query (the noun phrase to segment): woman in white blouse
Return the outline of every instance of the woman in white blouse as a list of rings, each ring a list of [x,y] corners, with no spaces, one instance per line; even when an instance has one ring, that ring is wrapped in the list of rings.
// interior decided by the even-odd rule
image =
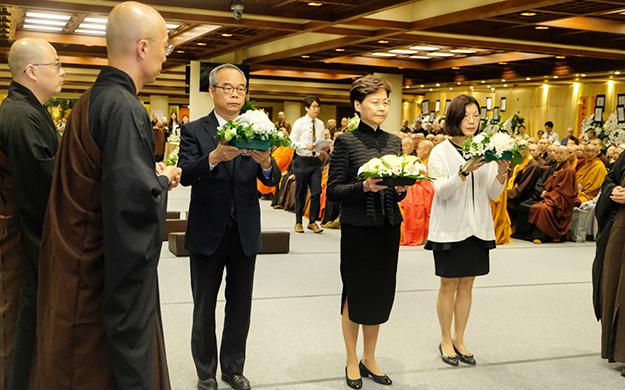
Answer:
[[[495,247],[495,232],[489,199],[496,199],[504,188],[509,161],[485,162],[483,157],[474,160],[464,156],[461,150],[464,141],[478,131],[480,123],[480,105],[474,97],[461,94],[451,102],[445,124],[445,133],[452,137],[433,148],[429,161],[429,174],[435,178],[432,182],[435,192],[432,206],[428,239],[424,249],[433,250],[436,272],[441,281],[437,304],[437,310],[442,337],[439,349],[443,362],[457,367],[459,361],[472,365],[476,364],[474,356],[469,353],[464,343],[464,335],[470,312],[473,285],[475,277],[489,273],[489,250]],[[454,337],[451,332],[452,320],[454,324]]]

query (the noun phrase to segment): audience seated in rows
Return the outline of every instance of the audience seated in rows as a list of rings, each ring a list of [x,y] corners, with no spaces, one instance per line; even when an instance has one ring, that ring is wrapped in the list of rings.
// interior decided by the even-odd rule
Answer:
[[[521,203],[529,199],[533,192],[536,184],[542,173],[541,167],[534,158],[531,152],[531,146],[537,153],[537,145],[530,145],[525,141],[520,141],[519,145],[524,146],[528,146],[530,150],[519,150],[523,160],[520,164],[515,166],[509,179],[506,192],[507,198],[507,209],[512,225],[516,224],[515,223],[518,209]]]

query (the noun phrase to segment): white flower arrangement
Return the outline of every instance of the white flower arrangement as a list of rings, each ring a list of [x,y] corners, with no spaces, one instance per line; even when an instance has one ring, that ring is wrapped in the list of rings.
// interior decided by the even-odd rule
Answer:
[[[357,129],[360,123],[360,116],[359,118],[358,114],[354,114],[354,116],[348,120],[347,130],[350,131]]]
[[[362,179],[366,179],[370,177],[379,178],[389,178],[398,179],[396,178],[412,179],[412,184],[417,180],[433,180],[427,174],[427,168],[418,157],[407,155],[398,156],[392,155],[386,155],[380,158],[374,158],[369,161],[360,167],[358,171],[358,178]]]
[[[165,161],[164,160],[165,165],[170,166],[175,166],[177,165],[179,150],[179,145],[177,145],[175,149],[171,152]]]
[[[175,134],[171,134],[168,138],[168,142],[173,143],[179,143],[181,139],[180,140],[180,136]]]
[[[616,113],[612,113],[609,117],[605,124],[603,128],[605,130],[602,132],[607,134],[607,137],[603,140],[604,146],[611,145],[619,145],[625,143],[625,123],[618,123],[618,118]]]
[[[582,135],[583,139],[587,137],[587,132],[592,129],[595,133],[596,137],[602,140],[602,142],[609,136],[609,132],[604,130],[604,122],[594,122],[594,113],[589,115],[583,120],[581,125]]]
[[[506,131],[508,134],[512,134],[512,118],[514,117],[511,117],[503,123],[502,129]]]
[[[478,134],[472,138],[468,138],[463,145],[463,153],[466,158],[478,158],[484,155],[485,161],[506,160],[510,160],[516,164],[521,163],[523,159],[519,152],[520,148],[512,137],[507,134],[490,130],[487,126],[487,130]]]
[[[248,143],[258,141],[271,144],[271,146],[290,146],[290,141],[283,132],[276,129],[275,126],[268,117],[266,113],[261,110],[249,110],[238,116],[234,121],[230,120],[224,126],[218,127],[216,137],[219,141],[228,141],[235,144],[245,143],[246,148],[254,148]]]

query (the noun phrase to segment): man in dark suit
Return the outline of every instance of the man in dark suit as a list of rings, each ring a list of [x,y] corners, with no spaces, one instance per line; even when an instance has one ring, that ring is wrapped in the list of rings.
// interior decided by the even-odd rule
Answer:
[[[246,90],[246,80],[242,71],[232,64],[224,64],[214,69],[210,74],[209,92],[216,108],[206,116],[183,126],[181,130],[181,141],[178,164],[183,170],[181,182],[184,186],[192,185],[192,194],[184,248],[190,251],[191,279],[194,302],[192,337],[192,352],[198,376],[198,390],[217,390],[216,374],[217,366],[217,345],[215,331],[215,307],[224,267],[227,271],[225,320],[219,359],[223,380],[238,390],[250,389],[249,381],[243,375],[246,341],[249,330],[253,280],[256,255],[261,246],[260,225],[260,211],[256,188],[257,178],[268,187],[277,185],[282,175],[269,151],[243,150],[218,142],[215,138],[218,127],[236,118],[244,102]]]

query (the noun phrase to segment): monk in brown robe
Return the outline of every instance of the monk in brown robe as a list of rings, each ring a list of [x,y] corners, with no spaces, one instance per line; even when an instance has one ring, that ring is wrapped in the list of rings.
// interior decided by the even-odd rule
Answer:
[[[593,268],[593,301],[596,318],[601,321],[602,336],[601,341],[601,357],[611,362],[618,362],[625,363],[625,311],[619,310],[625,306],[625,268],[622,263],[625,255],[625,156],[620,156],[616,161],[612,169],[604,181],[595,211],[598,222],[597,248]],[[625,376],[625,366],[620,374]]]
[[[519,146],[524,146],[528,148],[527,150],[520,150],[519,152],[523,158],[522,162],[514,167],[511,175],[508,181],[506,194],[507,198],[507,210],[512,226],[514,226],[516,219],[519,205],[531,196],[536,184],[540,177],[542,172],[541,166],[533,157],[529,147],[537,148],[537,145],[530,145],[524,140],[519,142]]]
[[[581,186],[577,198],[575,202],[576,206],[580,205],[595,198],[600,190],[607,173],[605,166],[601,160],[597,157],[599,152],[594,144],[590,143],[584,146],[584,158],[585,162],[584,166],[577,171],[576,176],[576,180],[579,186]]]
[[[36,336],[37,275],[39,266],[39,250],[44,219],[49,196],[59,139],[54,123],[44,104],[50,97],[61,91],[64,73],[55,50],[48,42],[37,38],[23,38],[14,42],[9,51],[9,68],[13,77],[7,96],[0,107],[0,389],[22,390],[27,389]]]
[[[564,146],[558,146],[553,153],[554,159],[558,165],[555,172],[546,180],[543,192],[541,196],[543,200],[530,208],[529,217],[528,222],[536,226],[534,234],[534,243],[540,243],[552,240],[557,243],[565,236],[569,229],[572,217],[574,205],[574,201],[577,194],[577,185],[575,179],[575,171],[568,164],[568,149]]]
[[[42,239],[40,263],[36,354],[31,378],[32,390],[110,390],[125,389],[148,390],[170,390],[170,385],[166,362],[158,298],[157,269],[161,249],[168,188],[173,188],[180,181],[181,169],[156,163],[153,156],[155,142],[148,114],[137,96],[137,91],[155,80],[169,51],[165,20],[152,7],[127,1],[116,6],[109,15],[107,29],[108,66],[102,69],[93,87],[80,97],[72,111],[58,152]]]

